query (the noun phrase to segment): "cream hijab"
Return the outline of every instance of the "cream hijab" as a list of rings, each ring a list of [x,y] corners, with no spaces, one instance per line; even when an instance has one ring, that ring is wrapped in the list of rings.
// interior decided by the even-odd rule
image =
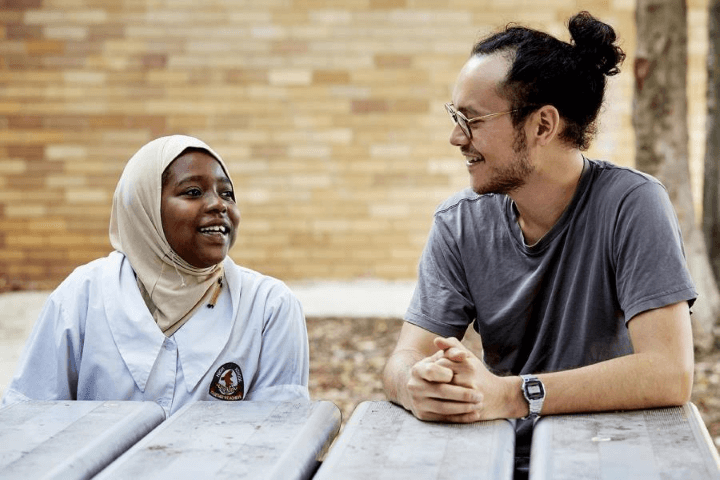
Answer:
[[[162,173],[187,148],[194,147],[203,149],[216,158],[229,178],[228,170],[221,157],[202,141],[189,136],[175,135],[156,139],[142,147],[127,163],[114,193],[109,232],[111,245],[126,256],[135,272],[142,295],[160,329],[169,336],[184,324],[201,305],[212,295],[223,275],[222,263],[203,269],[192,266],[175,253],[167,241],[162,227],[161,208]]]

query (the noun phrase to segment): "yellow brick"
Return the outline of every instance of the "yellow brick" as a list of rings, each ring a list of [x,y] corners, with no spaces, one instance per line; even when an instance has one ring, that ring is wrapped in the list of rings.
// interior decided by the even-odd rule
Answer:
[[[64,235],[52,235],[46,240],[46,244],[52,247],[87,247],[87,245],[101,245],[109,241],[104,237],[88,235],[72,234],[66,234]]]
[[[23,107],[22,103],[16,102],[0,101],[0,114],[15,114],[20,112]]]
[[[7,205],[5,208],[5,214],[10,218],[14,217],[21,218],[35,218],[42,217],[47,214],[47,207],[44,205]]]
[[[15,174],[19,174],[24,173],[27,169],[27,162],[23,160],[13,160],[3,159],[0,163],[0,175]]]
[[[5,245],[8,247],[24,248],[31,247],[40,247],[44,246],[48,244],[42,236],[33,235],[11,234],[7,234],[5,241]]]
[[[87,28],[76,26],[48,26],[43,29],[44,36],[49,39],[72,40],[76,41],[85,39],[88,33]]]
[[[28,251],[25,256],[29,260],[38,260],[46,262],[53,262],[64,261],[68,259],[67,252],[63,250],[51,249],[43,249],[41,250],[36,250]]]
[[[9,131],[0,131],[0,144],[22,144],[26,145],[35,144],[42,144],[61,141],[63,138],[63,132],[46,130],[39,131],[29,130],[19,130]]]
[[[27,257],[24,251],[16,248],[10,249],[0,249],[0,258],[7,262],[14,261],[21,261]]]
[[[8,268],[7,273],[10,278],[17,277],[25,279],[34,277],[39,278],[43,277],[44,271],[43,267],[30,265],[29,265],[24,261],[19,265],[10,265]]]
[[[28,229],[32,231],[46,232],[57,231],[63,231],[67,229],[67,222],[63,219],[59,219],[48,217],[46,216],[44,220],[32,221],[28,222]],[[43,212],[45,216],[46,212]]]
[[[97,189],[87,188],[70,188],[66,190],[65,195],[67,202],[72,203],[91,203],[106,202],[109,200],[110,196],[109,192]]]

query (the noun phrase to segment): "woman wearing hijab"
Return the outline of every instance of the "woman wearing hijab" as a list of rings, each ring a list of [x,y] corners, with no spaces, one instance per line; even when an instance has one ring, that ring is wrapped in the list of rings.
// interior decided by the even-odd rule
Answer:
[[[228,170],[220,156],[201,140],[179,135],[156,139],[140,149],[128,162],[115,190],[110,222],[110,239],[115,252],[76,269],[49,297],[22,354],[15,377],[3,397],[2,405],[24,400],[149,400],[157,402],[170,415],[191,401],[216,399],[228,401],[249,400],[286,401],[309,399],[307,387],[309,365],[307,335],[304,317],[298,300],[282,282],[237,265],[226,255],[234,242],[240,216]]]

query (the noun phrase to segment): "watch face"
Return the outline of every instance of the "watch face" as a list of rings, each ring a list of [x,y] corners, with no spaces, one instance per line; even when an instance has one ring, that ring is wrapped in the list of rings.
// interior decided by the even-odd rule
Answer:
[[[531,380],[525,384],[525,389],[529,400],[535,400],[543,398],[545,393],[544,391],[543,384],[538,380]]]

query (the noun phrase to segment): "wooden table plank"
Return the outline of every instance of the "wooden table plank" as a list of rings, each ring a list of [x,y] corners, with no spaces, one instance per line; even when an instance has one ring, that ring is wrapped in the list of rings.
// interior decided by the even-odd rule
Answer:
[[[19,403],[0,409],[0,477],[7,479],[47,478],[52,479],[83,479],[91,477],[123,453],[165,419],[164,409],[152,402],[54,401],[30,401]]]
[[[350,480],[391,479],[491,479],[496,480],[511,479],[513,474],[515,433],[511,421],[501,420],[464,425],[424,422],[416,419],[412,414],[389,402],[379,401],[367,401],[358,406],[315,476],[313,480],[344,479]]]
[[[550,416],[541,418],[535,428],[531,452],[530,478],[534,480],[565,479],[579,480],[586,479],[614,480],[625,479],[691,480],[720,479],[720,461],[706,428],[694,404],[678,407],[607,413]]]
[[[339,430],[341,421],[340,411],[335,405],[326,401],[290,403],[258,402],[228,402],[202,401],[184,407],[100,474],[96,479],[187,479],[210,478],[215,480],[230,479],[310,479],[319,462]]]

